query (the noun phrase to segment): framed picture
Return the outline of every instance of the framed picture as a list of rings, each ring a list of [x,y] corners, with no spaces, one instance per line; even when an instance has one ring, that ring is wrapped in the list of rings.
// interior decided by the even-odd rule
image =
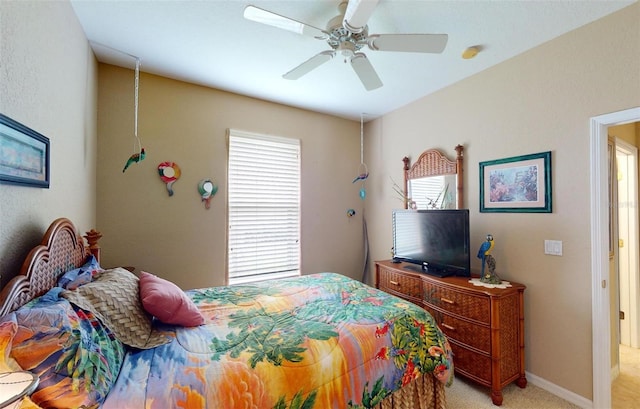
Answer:
[[[0,182],[45,188],[49,188],[50,174],[50,143],[48,138],[0,113]]]
[[[490,161],[480,162],[479,166],[480,184],[480,212],[511,212],[552,213],[551,156],[551,151]]]

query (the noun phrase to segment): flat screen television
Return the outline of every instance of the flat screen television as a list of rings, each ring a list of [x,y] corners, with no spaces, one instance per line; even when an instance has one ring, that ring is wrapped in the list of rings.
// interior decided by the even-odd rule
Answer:
[[[470,276],[470,252],[469,209],[449,209],[445,210],[393,210],[392,215],[393,245],[393,261],[410,263],[405,268],[441,277],[452,276]]]

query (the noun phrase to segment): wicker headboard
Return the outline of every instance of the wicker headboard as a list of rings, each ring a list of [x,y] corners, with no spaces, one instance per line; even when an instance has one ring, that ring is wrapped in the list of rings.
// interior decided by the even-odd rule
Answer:
[[[100,249],[97,242],[102,235],[94,230],[87,233],[87,240],[90,246],[85,246],[83,239],[78,233],[72,222],[65,218],[59,218],[52,223],[47,230],[40,244],[32,249],[22,265],[20,274],[10,280],[0,293],[0,316],[7,314],[46,292],[55,286],[58,278],[67,271],[82,266],[85,262],[87,256],[92,254],[99,260]]]

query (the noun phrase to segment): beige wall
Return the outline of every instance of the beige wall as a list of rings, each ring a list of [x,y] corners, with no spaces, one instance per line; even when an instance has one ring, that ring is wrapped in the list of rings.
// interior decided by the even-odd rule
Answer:
[[[70,217],[82,232],[95,226],[96,122],[97,84],[97,65],[77,18],[68,2],[0,1],[0,112],[49,138],[51,147],[50,188],[46,189],[0,184],[0,272],[3,284],[19,271],[22,261],[31,247],[39,243],[46,228],[57,217]]]
[[[134,73],[130,70],[101,64],[99,71],[99,152],[97,217],[99,230],[103,232],[103,257],[105,265],[130,265],[174,281],[184,289],[225,284],[226,224],[226,132],[228,128],[301,139],[302,162],[302,272],[306,274],[322,271],[337,271],[358,279],[362,276],[363,266],[361,203],[358,194],[359,184],[352,184],[360,162],[360,128],[359,123],[142,73],[139,89],[139,134],[147,153],[146,159],[121,173],[123,166],[133,149],[133,93]],[[177,162],[183,174],[173,187],[175,194],[171,198],[158,175],[157,166],[164,161]],[[206,210],[197,191],[197,183],[204,178],[214,178],[220,189],[212,200],[210,210]],[[350,208],[356,209],[356,217],[349,219],[346,212]]]
[[[372,259],[388,258],[391,241],[391,209],[398,206],[389,178],[402,179],[402,156],[409,155],[415,159],[424,149],[436,147],[454,155],[454,146],[459,143],[465,145],[465,170],[466,204],[470,210],[472,247],[479,246],[488,232],[495,237],[494,255],[497,261],[497,272],[502,278],[525,283],[526,370],[588,399],[592,399],[592,379],[590,231],[589,121],[591,117],[640,105],[640,4],[636,4],[608,17],[572,32],[367,124],[365,150],[369,169],[376,169],[369,181],[370,190],[366,208]],[[479,213],[478,162],[532,153],[552,150],[553,214],[508,213],[504,214]],[[563,240],[563,257],[543,255],[544,239]],[[473,257],[472,269],[479,270],[479,261]]]

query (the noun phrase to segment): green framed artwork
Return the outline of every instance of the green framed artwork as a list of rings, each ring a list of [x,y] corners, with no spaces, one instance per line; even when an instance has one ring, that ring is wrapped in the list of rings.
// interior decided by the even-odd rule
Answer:
[[[480,212],[503,212],[552,213],[551,151],[538,153],[482,162],[479,163],[480,186]]]

